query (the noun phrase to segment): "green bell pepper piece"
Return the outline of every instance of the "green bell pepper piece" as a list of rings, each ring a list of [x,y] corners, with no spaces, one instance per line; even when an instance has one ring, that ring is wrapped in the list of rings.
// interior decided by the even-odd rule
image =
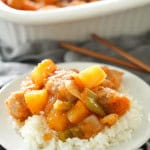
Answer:
[[[93,112],[98,115],[103,116],[105,115],[105,113],[103,109],[97,102],[98,96],[95,94],[97,93],[95,93],[91,90],[87,88],[84,90],[86,90],[87,96],[85,101],[87,102],[85,102],[88,109],[92,112]]]

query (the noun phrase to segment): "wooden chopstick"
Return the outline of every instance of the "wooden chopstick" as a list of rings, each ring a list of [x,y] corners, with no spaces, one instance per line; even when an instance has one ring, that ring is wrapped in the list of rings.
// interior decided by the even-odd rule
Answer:
[[[64,41],[60,42],[60,46],[62,47],[70,50],[76,52],[90,56],[94,57],[98,59],[99,59],[113,63],[129,68],[139,71],[146,72],[148,72],[138,67],[133,64],[129,63],[125,61],[123,61],[119,59],[109,56],[106,55],[98,52],[98,53],[91,50],[79,47],[72,44],[70,44],[66,42],[62,42]]]
[[[107,40],[98,36],[99,35],[93,34],[92,35],[93,39],[97,40],[100,44],[101,43],[112,50],[116,52],[128,60],[132,63],[139,67],[140,68],[144,70],[145,70],[145,71],[150,73],[150,66],[146,64],[140,60],[124,51],[124,50],[118,47]]]

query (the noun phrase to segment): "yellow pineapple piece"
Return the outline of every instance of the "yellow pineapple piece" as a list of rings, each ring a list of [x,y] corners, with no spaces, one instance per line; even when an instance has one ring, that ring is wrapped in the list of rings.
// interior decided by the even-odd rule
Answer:
[[[79,73],[79,77],[82,82],[85,86],[85,87],[90,88],[96,87],[97,86],[102,83],[102,81],[106,78],[106,74],[103,70],[99,65],[95,65],[90,67],[89,67],[83,70]]]
[[[79,100],[78,100],[76,104],[69,110],[67,116],[68,114],[68,118],[70,122],[75,124],[80,122],[81,121],[86,117],[88,116],[90,112],[89,111],[83,103]]]
[[[45,105],[47,104],[48,98],[48,93],[46,89],[42,89],[44,90],[35,90],[29,91],[25,93],[25,101],[27,105],[27,106],[31,112],[33,114],[37,114],[44,109]]]
[[[59,111],[51,110],[47,117],[47,123],[49,128],[52,129],[56,130],[57,131],[63,131],[68,128],[68,127],[70,123],[67,117],[67,114],[65,112]]]
[[[34,83],[41,87],[42,86],[43,86],[47,79],[49,75],[55,71],[56,70],[56,66],[54,62],[53,61],[49,59],[46,59],[44,60],[36,66],[32,72],[31,73],[31,78]]]

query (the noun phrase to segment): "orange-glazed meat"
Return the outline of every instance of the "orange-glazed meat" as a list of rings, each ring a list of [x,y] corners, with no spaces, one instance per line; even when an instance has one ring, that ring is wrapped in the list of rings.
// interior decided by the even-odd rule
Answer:
[[[21,91],[19,91],[14,93],[7,99],[6,104],[10,113],[15,119],[23,121],[23,120],[27,119],[27,117],[31,114],[29,110],[26,105],[24,97],[24,93]]]
[[[108,114],[113,113],[115,113],[119,115],[122,115],[128,111],[130,107],[130,100],[126,97],[121,95],[117,92],[115,90],[108,88],[103,87],[99,88],[100,89],[96,91],[96,92],[99,98],[98,99],[99,105],[100,103],[106,113]]]
[[[106,105],[105,104],[104,108],[107,113],[115,113],[121,116],[122,115],[128,111],[130,107],[130,102],[128,98],[124,96],[117,96],[112,99],[110,101],[109,99]]]
[[[109,67],[103,66],[105,67],[102,67],[106,74],[107,74],[107,78],[105,79],[101,85],[101,86],[105,87],[109,87],[113,89],[116,89],[117,90],[120,86],[122,80],[123,72],[117,70],[111,69],[107,68]]]
[[[50,95],[56,97],[61,100],[73,100],[77,98],[74,96],[68,91],[65,83],[68,81],[71,81],[73,77],[74,73],[75,74],[77,73],[71,70],[56,70],[54,73],[54,74],[49,77],[47,82],[45,86],[48,91]]]
[[[36,90],[40,89],[39,85],[38,85],[34,83],[33,82],[30,76],[27,76],[21,83],[21,90],[25,92],[27,91]]]

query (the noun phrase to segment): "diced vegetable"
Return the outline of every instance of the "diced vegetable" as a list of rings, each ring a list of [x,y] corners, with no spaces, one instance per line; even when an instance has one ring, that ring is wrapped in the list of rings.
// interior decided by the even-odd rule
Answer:
[[[67,114],[61,111],[59,111],[51,110],[51,111],[47,116],[47,123],[50,129],[53,129],[57,131],[63,131],[68,128],[70,123],[69,122],[68,117],[67,119]]]
[[[63,79],[63,77],[61,78],[62,77],[57,78],[57,77],[54,79],[50,79],[52,78],[50,76],[48,80],[49,81],[47,81],[45,86],[48,91],[49,94],[51,95],[55,95],[58,99],[62,100],[66,101],[64,100],[69,100],[71,101],[76,99],[78,98],[73,95],[75,93],[71,94],[65,85],[65,82],[67,82],[67,79]],[[74,90],[75,89],[70,89],[70,91]],[[72,88],[71,86],[70,88]],[[52,77],[53,78],[54,76]]]
[[[56,91],[57,93],[58,100],[59,99],[63,100],[67,100],[70,101],[68,100],[73,101],[77,99],[77,98],[68,91],[65,85],[65,83],[61,83],[60,86],[58,81],[58,85],[59,85]]]
[[[75,126],[69,129],[71,132],[73,137],[79,137],[79,138],[83,137],[83,133],[80,127],[79,126]]]
[[[88,117],[84,119],[80,125],[81,129],[82,130],[84,134],[84,138],[89,138],[94,135],[96,134],[103,129],[103,124],[101,123],[100,122],[96,116],[95,115],[92,115],[88,116]]]
[[[105,115],[105,113],[103,109],[100,105],[100,104],[97,103],[97,98],[99,97],[95,94],[97,93],[95,93],[91,90],[87,88],[84,89],[86,90],[84,90],[82,95],[82,99],[85,103],[85,104],[90,111],[93,112],[98,115],[103,116]]]
[[[74,104],[70,101],[66,101],[56,100],[56,102],[54,104],[54,110],[61,111],[66,111],[70,109],[72,106]]]
[[[41,89],[40,88],[37,84],[33,83],[32,79],[28,76],[25,78],[26,79],[22,81],[21,84],[21,90],[26,91],[24,92],[28,91],[35,90]]]
[[[116,114],[108,114],[110,115],[106,115],[104,118],[100,119],[100,122],[106,125],[111,126],[117,122],[119,118],[120,117]]]
[[[86,107],[82,102],[78,100],[76,104],[70,109],[72,110],[69,110],[67,116],[68,114],[68,118],[70,122],[75,124],[80,122],[81,121],[86,117],[88,116],[90,112],[89,111]]]
[[[64,141],[68,138],[72,138],[73,136],[70,130],[68,129],[64,131],[58,133],[58,138],[64,142],[66,142]]]
[[[81,98],[81,96],[80,92],[78,88],[72,80],[66,80],[65,82],[65,86],[66,88],[71,94],[79,99]]]
[[[43,89],[44,90],[34,90],[26,92],[24,96],[25,96],[25,101],[27,105],[27,106],[31,112],[33,114],[37,114],[44,109],[45,106],[48,100],[48,94],[47,90]]]
[[[104,116],[105,114],[105,112],[104,112],[102,107],[92,98],[87,98],[86,102],[86,106],[87,106],[89,110],[101,116]]]
[[[81,92],[84,88],[85,87],[83,83],[79,77],[78,74],[74,74],[73,77],[73,79],[75,83],[78,87]]]
[[[89,67],[83,70],[79,73],[79,77],[81,81],[82,81],[85,86],[85,87],[89,88],[93,88],[97,86],[102,83],[102,82],[106,77],[106,75],[102,68],[98,65],[94,65],[94,66]]]
[[[81,129],[79,128],[81,127],[76,126],[71,128],[70,128],[64,131],[58,133],[58,136],[60,140],[65,141],[67,138],[78,137],[80,138],[83,137],[83,133]]]
[[[44,111],[44,115],[47,116],[53,108],[54,104],[56,101],[56,99],[52,97],[50,98],[49,98],[48,102],[45,107]]]
[[[33,71],[31,73],[31,77],[34,83],[40,86],[43,86],[49,75],[55,71],[56,70],[56,66],[53,61],[49,59],[46,59],[44,60],[40,63],[39,63],[37,67],[35,67]]]

